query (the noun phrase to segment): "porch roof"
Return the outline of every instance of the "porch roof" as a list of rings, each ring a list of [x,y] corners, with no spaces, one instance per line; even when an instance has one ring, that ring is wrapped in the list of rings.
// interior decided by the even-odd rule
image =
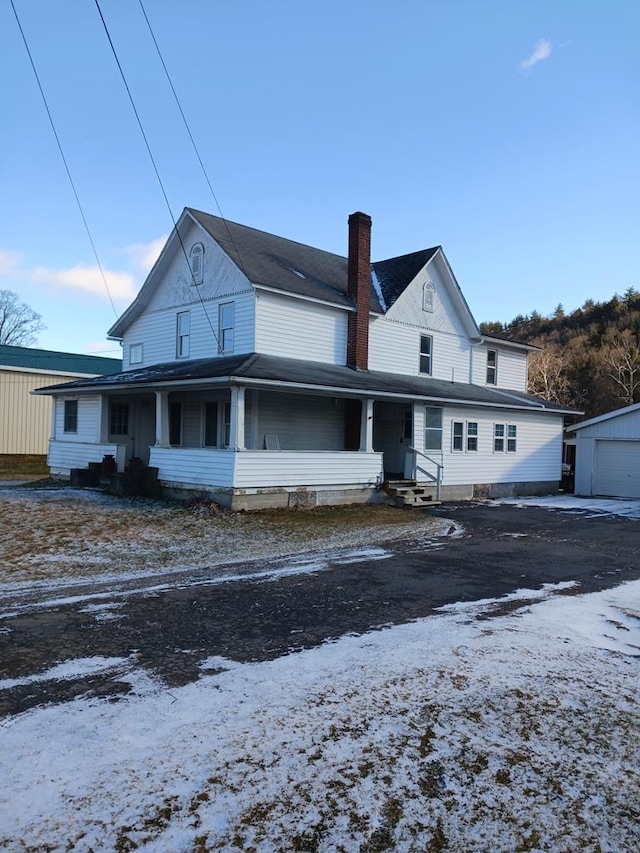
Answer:
[[[385,399],[410,400],[439,403],[449,402],[457,404],[573,414],[574,410],[516,391],[506,391],[463,383],[440,380],[425,376],[413,376],[375,371],[358,371],[348,367],[254,353],[242,355],[166,363],[110,375],[84,379],[38,389],[35,393],[57,395],[135,390],[165,390],[237,385],[326,393],[338,396],[365,396]]]

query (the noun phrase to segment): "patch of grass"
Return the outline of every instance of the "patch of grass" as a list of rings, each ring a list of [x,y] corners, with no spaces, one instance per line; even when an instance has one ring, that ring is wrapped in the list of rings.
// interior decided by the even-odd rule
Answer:
[[[11,480],[30,479],[36,477],[40,477],[45,478],[49,476],[49,469],[46,463],[46,455],[18,454],[0,454],[0,480]]]

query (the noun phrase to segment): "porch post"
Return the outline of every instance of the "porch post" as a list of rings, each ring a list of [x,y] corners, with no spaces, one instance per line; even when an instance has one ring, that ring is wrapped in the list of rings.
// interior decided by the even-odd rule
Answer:
[[[100,394],[99,415],[97,427],[98,434],[97,439],[98,443],[107,443],[108,439],[109,419],[109,411],[108,396],[105,394]]]
[[[239,450],[245,448],[245,387],[231,386],[231,409],[230,432],[230,440],[229,444],[232,449]]]
[[[168,400],[169,392],[165,391],[155,391],[156,403],[156,410],[155,414],[156,426],[156,446],[169,447],[169,409]]]
[[[362,401],[361,412],[361,423],[360,446],[360,452],[373,452],[373,410],[374,400],[369,398]]]

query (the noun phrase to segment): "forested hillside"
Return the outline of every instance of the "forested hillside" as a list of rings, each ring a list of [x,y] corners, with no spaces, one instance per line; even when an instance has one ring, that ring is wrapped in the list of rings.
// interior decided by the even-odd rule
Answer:
[[[517,315],[510,323],[485,322],[479,325],[484,334],[532,344],[543,348],[541,352],[530,353],[529,392],[584,411],[587,418],[640,401],[640,293],[630,287],[623,296],[614,295],[608,302],[596,302],[590,299],[570,314],[566,314],[561,303],[550,317],[544,317],[534,311],[530,316]]]

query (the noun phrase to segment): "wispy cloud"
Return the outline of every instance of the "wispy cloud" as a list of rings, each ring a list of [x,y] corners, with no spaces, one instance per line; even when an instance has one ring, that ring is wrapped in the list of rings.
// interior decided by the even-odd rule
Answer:
[[[12,273],[21,265],[22,257],[17,253],[6,250],[0,249],[0,275],[4,275]]]
[[[72,268],[59,270],[43,267],[39,267],[33,270],[30,277],[34,280],[48,285],[56,289],[83,291],[107,297],[105,285],[100,269],[96,266],[90,266],[79,264]],[[122,302],[132,300],[138,292],[134,276],[126,272],[120,272],[104,269],[104,274],[110,294],[114,301]]]
[[[552,52],[552,46],[550,41],[542,39],[537,42],[531,55],[519,64],[519,68],[521,71],[528,70],[540,62],[549,58]]]
[[[130,245],[123,250],[132,260],[142,273],[147,274],[153,266],[166,242],[168,235],[163,235],[147,243],[141,243]]]

